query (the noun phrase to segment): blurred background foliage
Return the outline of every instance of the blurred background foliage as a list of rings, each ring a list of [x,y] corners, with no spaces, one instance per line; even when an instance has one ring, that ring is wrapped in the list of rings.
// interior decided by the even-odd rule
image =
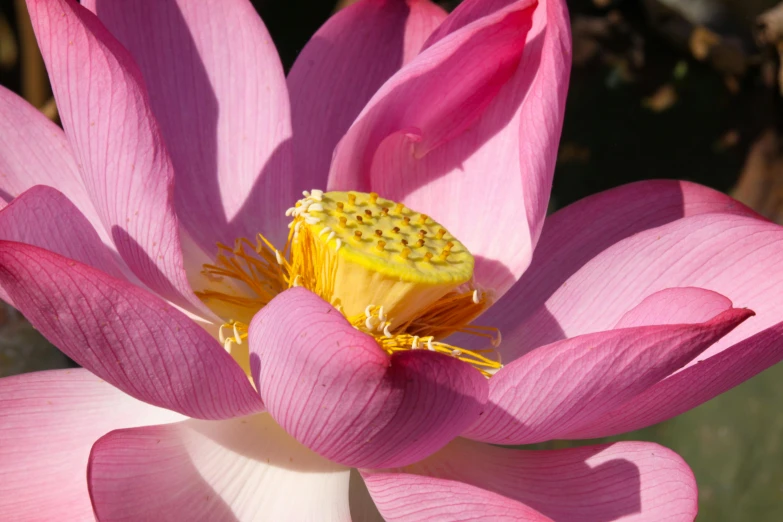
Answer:
[[[574,44],[574,63],[564,126],[550,207],[552,211],[593,193],[639,179],[670,178],[691,180],[727,192],[783,225],[783,114],[780,57],[783,52],[783,8],[774,0],[569,0]],[[779,365],[708,403],[665,423],[609,440],[652,440],[678,451],[694,469],[700,488],[700,521],[783,521],[783,365]],[[22,0],[0,1],[0,83],[16,91],[56,122],[58,117]],[[356,0],[253,0],[275,42],[287,71],[309,38],[334,11]],[[36,333],[16,311],[5,305],[0,309],[0,376],[64,366],[70,362]],[[585,442],[554,441],[538,447],[564,447]],[[459,0],[437,1],[449,11],[459,4]]]

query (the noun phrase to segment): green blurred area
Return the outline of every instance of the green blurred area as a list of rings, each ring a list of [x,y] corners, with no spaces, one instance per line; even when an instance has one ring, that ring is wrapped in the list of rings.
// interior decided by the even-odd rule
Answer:
[[[639,179],[660,178],[689,179],[727,192],[735,184],[751,143],[765,126],[775,123],[777,109],[770,94],[757,88],[754,75],[742,79],[740,92],[730,93],[722,77],[706,65],[688,57],[651,32],[645,34],[645,64],[629,81],[619,64],[599,61],[573,71],[560,154],[552,195],[552,210],[596,192]],[[694,470],[700,489],[700,521],[721,522],[747,521],[772,522],[783,520],[783,365],[779,365],[714,400],[665,423],[608,440],[645,440],[659,443],[680,453]],[[334,3],[324,2],[311,10],[309,1],[278,2],[259,0],[254,2],[264,18],[288,68],[309,37],[330,13]],[[0,375],[63,365],[63,357],[10,311],[0,315]],[[666,110],[651,110],[646,100],[668,83],[677,98]],[[572,16],[599,16],[605,11],[591,10],[589,1],[573,1]],[[634,2],[624,2],[624,13],[631,19],[644,16]],[[13,71],[0,72],[0,81],[16,89]],[[564,447],[583,443],[555,441],[537,447]],[[736,133],[737,142],[728,146],[723,144],[726,133]],[[7,3],[0,10],[13,22],[12,8]],[[440,2],[452,8],[458,1]]]

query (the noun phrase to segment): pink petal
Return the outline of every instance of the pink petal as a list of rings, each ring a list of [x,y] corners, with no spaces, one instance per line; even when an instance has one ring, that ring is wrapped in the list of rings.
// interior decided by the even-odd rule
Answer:
[[[30,245],[0,241],[0,283],[18,308],[46,338],[79,364],[135,398],[197,418],[222,419],[262,411],[263,406],[244,373],[225,350],[202,328],[153,294],[88,266]]]
[[[88,193],[101,219],[126,263],[145,284],[168,300],[195,311],[207,311],[191,290],[182,266],[177,220],[171,201],[173,168],[156,122],[150,110],[149,102],[140,72],[127,51],[110,35],[93,14],[72,0],[28,0],[28,6],[35,31],[49,74],[66,134],[72,147]]]
[[[103,241],[113,248],[113,244],[96,211],[86,191],[65,135],[61,129],[23,99],[4,87],[0,85],[0,172],[4,173],[0,181],[0,198],[7,202],[36,185],[48,185],[62,192],[81,211],[96,230]]]
[[[742,383],[783,360],[783,321],[746,339],[692,366],[686,368],[663,380],[587,425],[579,429],[579,438],[603,437],[635,430],[661,422],[694,408]]]
[[[639,255],[633,265],[627,260],[628,251],[621,255],[610,254],[611,247],[645,230],[648,243],[657,244],[667,225],[685,217],[711,213],[729,213],[751,217],[757,215],[726,195],[702,186],[680,181],[656,180],[629,184],[584,199],[553,214],[547,220],[531,266],[513,289],[478,319],[477,323],[500,328],[504,341],[500,348],[504,361],[510,361],[538,346],[581,333],[611,329],[623,315],[652,293],[671,287],[694,286],[716,291],[726,296],[739,306],[749,306],[761,316],[763,309],[757,303],[738,300],[735,292],[699,283],[700,279],[671,278],[654,285],[632,299],[627,300],[610,298],[616,307],[616,313],[605,319],[601,318],[608,306],[607,296],[592,304],[572,311],[574,316],[555,319],[548,311],[555,295],[569,293],[576,273],[588,264],[596,265],[592,259],[600,255],[613,257],[607,280],[590,280],[590,290],[576,290],[595,296],[607,286],[617,287],[628,283],[617,274],[626,274],[638,281],[636,288],[643,288],[647,283],[635,276],[644,267],[666,270],[669,264],[659,253]],[[691,245],[697,249],[707,248],[714,259],[701,271],[693,272],[694,277],[709,270],[709,264],[721,259],[726,242],[710,239],[703,245]],[[577,330],[563,330],[575,319],[584,326]],[[474,339],[460,339],[461,346],[477,348]],[[682,240],[679,252],[686,254],[689,243]]]
[[[521,503],[492,492],[460,482],[444,479],[401,473],[381,473],[365,472],[364,478],[377,507],[387,522],[470,522],[478,520],[518,522],[552,522],[552,519]]]
[[[692,287],[664,289],[649,296],[638,305],[624,315],[613,328],[616,329],[639,326],[660,325],[694,324],[708,321],[732,307],[731,301],[717,292]]]
[[[400,470],[384,472],[363,472],[370,491],[384,516],[392,509],[399,510],[409,503],[413,513],[430,511],[427,520],[451,519],[445,515],[456,504],[492,495],[508,502],[518,502],[558,521],[576,520],[590,522],[615,520],[634,521],[693,520],[697,511],[697,490],[693,473],[677,454],[656,444],[640,442],[628,442],[550,451],[512,450],[458,439],[436,454],[421,462]],[[450,496],[430,498],[430,490],[437,494],[441,492],[445,481],[449,481],[453,489]],[[414,497],[398,494],[405,485]],[[391,516],[389,520],[410,519]],[[486,506],[491,510],[496,503]],[[477,517],[481,510],[474,510]]]
[[[88,456],[93,443],[105,433],[118,428],[173,422],[183,418],[178,414],[137,401],[82,368],[32,373],[0,379],[0,477],[0,511],[4,520],[93,520],[93,513],[87,489],[86,479]]]
[[[129,277],[136,279],[130,274],[126,275],[115,257],[115,253],[102,243],[100,238],[85,216],[60,192],[48,186],[35,186],[19,195],[7,206],[0,211],[0,239],[25,243],[39,247],[91,266],[116,278],[125,279]]]
[[[373,190],[428,214],[445,225],[477,256],[476,281],[501,295],[527,267],[543,223],[559,137],[570,65],[570,40],[567,14],[561,1],[542,3],[520,0],[470,23],[439,39],[393,77],[377,93],[337,147],[330,173],[330,187]],[[504,208],[504,218],[499,220],[494,208]]]
[[[253,237],[260,231],[277,240],[285,241],[284,212],[297,197],[291,190],[291,128],[288,96],[283,71],[274,45],[263,23],[248,0],[170,1],[148,0],[122,1],[90,0],[85,3],[128,50],[138,64],[150,92],[150,106],[158,121],[176,171],[175,200],[179,219],[201,247],[213,255],[217,240],[231,244],[238,237]]]
[[[688,325],[650,326],[622,329],[579,336],[539,348],[504,367],[489,382],[489,401],[480,419],[463,434],[468,437],[487,442],[502,444],[525,444],[560,438],[576,438],[580,427],[593,421],[656,383],[688,362],[753,314],[746,309],[729,309],[706,323]]]
[[[292,436],[319,454],[344,465],[363,467],[385,467],[419,460],[440,448],[456,436],[476,419],[486,396],[486,380],[478,371],[456,359],[428,351],[402,352],[391,357],[381,350],[373,338],[354,329],[339,312],[308,290],[294,288],[279,295],[255,316],[250,326],[251,366],[258,390],[272,416]]]
[[[381,1],[377,0],[364,0],[341,10],[324,24],[300,53],[288,76],[288,86],[291,94],[295,168],[301,189],[324,188],[334,147],[378,88],[402,66],[414,58],[429,35],[447,15],[444,10],[428,0]]]
[[[349,470],[322,458],[299,444],[276,425],[268,414],[217,422],[191,420],[173,424],[115,431],[101,438],[92,449],[89,467],[89,486],[97,517],[103,522],[135,520],[201,520],[218,521],[241,520],[350,520],[348,500]]]

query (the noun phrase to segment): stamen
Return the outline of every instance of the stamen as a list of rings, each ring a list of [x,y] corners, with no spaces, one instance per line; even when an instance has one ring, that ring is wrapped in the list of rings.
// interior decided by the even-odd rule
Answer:
[[[225,326],[226,325],[221,325],[219,328],[218,332],[219,336],[219,341],[221,344],[225,344],[225,340],[226,340],[223,330]]]
[[[332,230],[330,227],[326,226],[318,233],[318,237],[320,237],[327,233],[331,232]]]

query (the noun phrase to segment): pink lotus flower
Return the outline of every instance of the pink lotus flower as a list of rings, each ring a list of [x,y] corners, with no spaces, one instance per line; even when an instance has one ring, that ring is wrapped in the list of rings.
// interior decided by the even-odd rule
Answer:
[[[5,206],[0,213],[0,284],[8,298],[43,334],[84,368],[25,375],[0,380],[0,513],[12,520],[108,520],[309,520],[383,517],[388,520],[690,520],[696,514],[696,483],[681,457],[652,443],[622,443],[554,451],[524,451],[492,446],[603,436],[647,426],[689,410],[782,359],[783,231],[723,195],[686,182],[644,182],[601,193],[544,218],[562,120],[570,57],[568,22],[562,1],[467,0],[449,16],[426,0],[365,0],[333,16],[305,48],[286,80],[266,30],[246,0],[85,0],[28,0],[30,11],[54,89],[65,133],[8,91],[0,89],[0,168]],[[329,194],[314,190],[287,212],[301,190],[328,186]],[[215,244],[263,236],[216,252]]]

